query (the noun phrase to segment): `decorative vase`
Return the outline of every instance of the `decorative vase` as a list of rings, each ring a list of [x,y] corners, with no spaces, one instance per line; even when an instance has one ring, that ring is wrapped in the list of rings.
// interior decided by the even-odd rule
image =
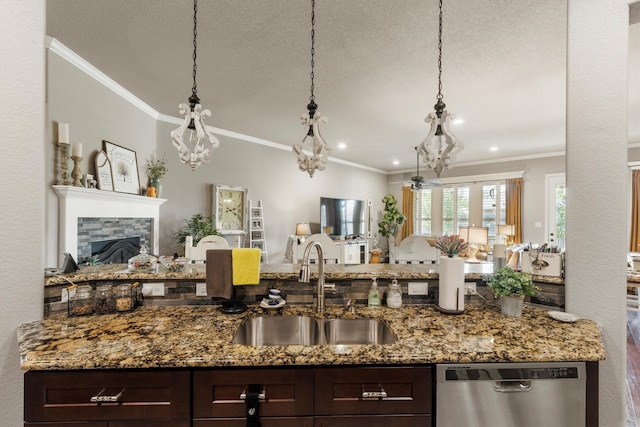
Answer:
[[[388,237],[388,242],[389,260],[389,264],[395,264],[395,235],[394,237],[393,235]]]
[[[444,313],[457,314],[462,313],[464,309],[465,281],[464,267],[465,263],[464,259],[456,256],[452,257],[445,256],[441,256],[439,266],[439,289],[438,304],[437,308]]]
[[[524,295],[514,295],[504,296],[504,294],[501,298],[501,309],[503,314],[509,316],[517,317],[521,317],[522,313],[524,299]]]
[[[161,198],[162,186],[162,179],[160,178],[151,178],[150,177],[148,186],[150,187],[154,187],[156,189],[156,193],[155,197]]]

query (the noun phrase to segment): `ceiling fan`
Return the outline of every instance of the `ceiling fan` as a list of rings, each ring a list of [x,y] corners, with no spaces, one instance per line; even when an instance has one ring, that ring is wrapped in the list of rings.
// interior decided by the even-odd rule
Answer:
[[[416,175],[410,177],[411,183],[411,190],[418,190],[422,189],[423,185],[430,186],[441,186],[445,185],[438,179],[432,180],[426,180],[420,175],[419,168],[419,156],[418,147],[413,147],[416,151]]]

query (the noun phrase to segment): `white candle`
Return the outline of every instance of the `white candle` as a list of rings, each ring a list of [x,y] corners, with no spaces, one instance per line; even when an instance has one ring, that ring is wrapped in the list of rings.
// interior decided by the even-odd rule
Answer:
[[[72,153],[72,157],[82,157],[82,143],[77,143],[73,145]]]
[[[68,144],[69,142],[69,127],[68,123],[60,123],[59,121],[58,126],[58,142],[61,143]]]

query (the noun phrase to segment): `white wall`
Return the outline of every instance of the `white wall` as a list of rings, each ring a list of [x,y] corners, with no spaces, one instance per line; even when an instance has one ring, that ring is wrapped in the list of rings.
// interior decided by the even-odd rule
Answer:
[[[628,137],[627,112],[628,79],[627,75],[629,10],[626,0],[568,0],[567,130],[566,273],[566,307],[568,311],[593,319],[601,325],[607,357],[600,365],[600,426],[625,426],[626,410],[625,400],[626,358],[626,274],[625,269],[627,208],[627,141]],[[592,262],[594,248],[598,253],[598,262]]]
[[[222,136],[220,148],[214,151],[211,164],[201,166],[195,171],[180,162],[170,139],[170,132],[178,126],[161,121],[144,112],[58,54],[48,50],[48,109],[49,115],[46,151],[48,184],[54,184],[58,179],[54,171],[55,148],[54,122],[65,122],[70,124],[70,141],[83,143],[84,159],[82,163],[83,172],[94,170],[94,156],[102,147],[103,139],[137,151],[141,185],[146,188],[145,158],[155,150],[157,157],[167,159],[168,172],[164,179],[162,197],[168,199],[160,208],[160,253],[167,254],[184,251],[177,245],[175,234],[184,224],[184,220],[196,213],[211,216],[212,185],[217,183],[248,188],[250,200],[262,200],[268,250],[270,263],[283,263],[288,236],[294,232],[296,222],[319,223],[319,200],[320,196],[373,200],[374,217],[381,208],[386,186],[386,175],[331,162],[325,171],[317,172],[312,179],[305,173],[299,171],[295,157],[291,152]],[[58,203],[54,191],[47,184],[46,193],[47,212],[46,219],[46,266],[60,266],[60,254],[64,248],[58,248]],[[292,120],[292,142],[297,137],[299,124]],[[214,125],[215,119],[209,119],[207,124]]]
[[[17,347],[16,329],[20,324],[42,318],[43,305],[43,254],[42,237],[44,233],[44,176],[45,166],[43,144],[45,133],[45,58],[44,54],[45,2],[41,0],[0,0],[0,8],[3,18],[0,28],[0,127],[0,146],[4,151],[0,158],[0,210],[2,218],[0,222],[0,240],[3,244],[4,253],[0,260],[4,298],[0,302],[0,423],[4,426],[21,426],[23,422],[23,379]]]
[[[319,200],[321,196],[340,198],[349,198],[373,201],[374,218],[381,209],[386,187],[386,175],[331,162],[324,171],[316,172],[311,179],[306,172],[299,172],[295,156],[291,152],[221,136],[221,146],[213,152],[213,157],[210,163],[192,171],[188,165],[180,163],[176,151],[171,144],[170,131],[178,126],[168,123],[158,122],[158,156],[166,155],[169,169],[163,187],[163,198],[169,199],[161,208],[161,253],[183,252],[183,248],[177,247],[174,235],[184,224],[184,220],[196,213],[211,215],[212,190],[213,184],[223,184],[248,188],[248,198],[255,201],[262,200],[265,229],[270,263],[283,263],[288,236],[293,234],[297,222],[319,223]],[[292,122],[292,130],[297,127]],[[377,234],[377,221],[374,225]]]
[[[46,200],[46,247],[45,266],[50,267],[60,267],[62,251],[67,248],[58,248],[58,199],[51,187],[59,178],[55,167],[57,134],[54,135],[55,122],[69,123],[70,143],[83,143],[83,157],[81,168],[83,173],[95,173],[95,156],[103,147],[103,139],[136,151],[138,163],[140,183],[142,187],[146,187],[147,179],[144,168],[144,160],[154,152],[156,143],[156,120],[86,73],[57,54],[47,49],[47,105],[48,119],[46,124],[47,136],[45,140],[46,180],[45,196]],[[70,170],[74,163],[69,161]]]

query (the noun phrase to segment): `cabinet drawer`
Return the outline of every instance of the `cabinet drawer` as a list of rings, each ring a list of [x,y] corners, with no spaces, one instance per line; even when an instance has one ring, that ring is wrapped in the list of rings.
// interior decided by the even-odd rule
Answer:
[[[352,368],[326,368],[316,369],[315,414],[320,415],[362,414],[371,415],[398,414],[430,414],[432,410],[432,383],[430,367],[356,367]]]
[[[377,427],[432,427],[432,419],[430,415],[399,415],[383,416],[385,415],[370,416],[352,415],[348,416],[336,416],[335,417],[327,416],[316,417],[314,427],[352,427],[356,426]]]
[[[297,417],[293,418],[285,417],[270,417],[268,418],[260,417],[260,423],[261,427],[314,427],[314,417]],[[245,418],[215,418],[217,419],[198,420],[194,420],[193,427],[246,427],[247,423]]]
[[[259,411],[261,419],[271,417],[313,416],[313,369],[272,369],[234,369],[225,370],[222,369],[195,371],[193,375],[193,413],[194,419],[212,418],[245,418],[245,401],[241,399],[241,394],[249,389],[250,385],[265,394],[265,399],[259,402]]]
[[[117,371],[29,371],[24,375],[25,391],[25,421],[65,421],[122,420],[173,420],[190,418],[190,376],[188,371],[174,370],[121,370]],[[108,426],[124,425],[113,422]],[[157,423],[148,426],[162,426]]]

